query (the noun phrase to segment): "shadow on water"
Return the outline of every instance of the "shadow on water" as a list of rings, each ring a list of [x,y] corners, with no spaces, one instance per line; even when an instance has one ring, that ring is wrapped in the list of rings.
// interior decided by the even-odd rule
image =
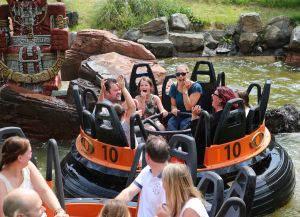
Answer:
[[[251,58],[217,58],[209,59],[214,65],[216,73],[224,71],[226,74],[226,84],[234,89],[245,90],[251,82],[255,82],[263,85],[266,79],[272,79],[271,94],[268,108],[274,108],[282,106],[287,103],[293,103],[300,106],[300,67],[292,67],[285,65],[279,61],[275,61],[274,57],[256,57],[255,59]],[[288,204],[267,217],[277,217],[282,216],[289,217],[300,216],[300,185],[299,181],[300,177],[300,133],[292,133],[290,134],[280,134],[275,136],[278,143],[282,145],[288,152],[292,158],[295,167],[297,183],[295,189],[295,194]],[[168,72],[170,74],[174,73],[176,66],[182,63],[188,63],[191,72],[194,65],[199,59],[187,58],[173,58],[161,60],[159,62]],[[33,146],[33,151],[37,159],[38,165],[44,176],[46,169],[46,145],[43,143],[35,143]],[[71,143],[73,141],[58,141],[60,157],[62,159],[70,149]]]

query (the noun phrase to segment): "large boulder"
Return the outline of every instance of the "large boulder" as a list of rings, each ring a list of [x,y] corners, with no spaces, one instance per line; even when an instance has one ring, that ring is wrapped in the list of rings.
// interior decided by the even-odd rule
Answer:
[[[258,37],[257,33],[242,33],[239,39],[239,42],[240,52],[246,54],[251,53],[254,49],[257,43]]]
[[[148,49],[157,57],[163,57],[161,58],[167,57],[171,57],[173,56],[173,52],[174,46],[172,42],[169,39],[168,35],[156,36],[150,36],[144,35],[143,38],[139,39],[138,42],[138,43],[142,44]]]
[[[187,31],[191,29],[191,23],[187,16],[184,14],[178,13],[174,13],[176,14],[172,14],[170,18],[170,29],[172,30],[183,31]]]
[[[291,33],[293,29],[290,18],[283,16],[279,16],[272,19],[267,23],[263,40],[270,49],[279,48],[289,43]]]
[[[143,37],[143,33],[138,29],[132,28],[134,29],[129,29],[127,32],[126,31],[122,37],[123,39],[132,41],[137,42],[138,40],[139,39]]]
[[[184,52],[202,51],[204,47],[204,38],[203,34],[199,33],[194,34],[178,33],[171,33],[170,32],[169,37],[177,51]]]
[[[248,13],[246,14],[241,14],[239,20],[238,24],[237,29],[236,29],[238,33],[257,33],[262,31],[263,27],[263,26],[262,22],[258,13]]]
[[[66,51],[66,59],[61,71],[62,71],[62,80],[70,80],[74,79],[78,77],[78,71],[81,62],[90,56],[112,52],[116,52],[123,55],[134,58],[138,59],[149,60],[155,60],[155,56],[148,50],[142,45],[134,42],[121,39],[111,33],[107,31],[101,30],[90,29],[88,30],[83,30],[77,33],[75,40],[70,50]]]
[[[269,110],[267,110],[265,119],[266,121],[266,125],[271,132],[276,134],[277,133],[285,133],[300,132],[300,108],[293,104],[288,104],[284,106],[283,107]]]
[[[130,76],[134,63],[148,63],[150,66],[156,79],[158,85],[162,83],[164,79],[166,74],[166,70],[159,65],[156,61],[147,61],[139,59],[136,59],[121,55],[115,52],[111,52],[113,53],[109,53],[91,56],[87,59],[83,61],[79,70],[79,76],[84,79],[94,82],[98,81],[97,80],[96,75],[106,78],[111,77],[116,77],[121,74],[125,76],[128,82],[130,77]],[[146,68],[138,68],[139,71],[146,71]]]
[[[140,26],[140,31],[148,35],[157,35],[155,36],[163,35],[167,34],[169,29],[168,22],[168,21],[167,17],[158,17],[160,18],[156,18]]]
[[[294,28],[291,34],[289,46],[290,50],[297,51],[299,52],[300,50],[300,26],[298,26]]]

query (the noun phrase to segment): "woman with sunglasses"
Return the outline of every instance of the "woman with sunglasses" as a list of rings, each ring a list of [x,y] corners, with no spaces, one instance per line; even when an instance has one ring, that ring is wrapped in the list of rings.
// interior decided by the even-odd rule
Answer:
[[[192,81],[187,78],[189,71],[187,64],[182,64],[176,67],[176,74],[177,84],[172,84],[170,90],[169,95],[171,99],[171,112],[174,116],[169,119],[167,130],[179,130],[186,129],[189,125],[190,120],[191,120],[190,116],[177,116],[178,112],[192,112],[192,107],[197,104],[201,96],[202,92],[202,88],[200,84]]]
[[[233,90],[228,87],[224,86],[220,86],[219,85],[212,95],[212,106],[214,111],[211,115],[210,122],[211,141],[213,141],[214,135],[221,116],[227,102],[232,99],[236,98],[236,95]],[[193,107],[192,112],[192,121],[191,123],[192,135],[195,135],[196,125],[197,127],[197,122],[202,110],[200,106],[198,105],[197,105]],[[200,138],[195,138],[197,146],[201,144],[204,144],[204,141],[200,141]],[[200,132],[204,132],[205,129],[199,129],[203,131]]]

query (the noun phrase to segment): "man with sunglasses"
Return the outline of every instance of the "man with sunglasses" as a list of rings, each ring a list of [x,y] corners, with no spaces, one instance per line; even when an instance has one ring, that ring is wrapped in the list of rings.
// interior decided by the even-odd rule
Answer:
[[[189,125],[191,118],[190,116],[182,115],[178,116],[178,112],[192,112],[192,107],[196,105],[200,99],[202,92],[202,88],[200,84],[196,82],[193,82],[187,78],[189,71],[187,64],[182,64],[176,67],[176,74],[177,84],[172,84],[170,90],[169,95],[171,99],[171,111],[174,116],[169,119],[168,124],[168,130],[179,130],[186,129]]]

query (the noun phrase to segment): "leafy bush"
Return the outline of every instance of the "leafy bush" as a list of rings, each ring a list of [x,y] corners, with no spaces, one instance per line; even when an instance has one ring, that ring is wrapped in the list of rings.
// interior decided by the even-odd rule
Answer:
[[[197,24],[199,26],[203,26],[204,22],[199,18],[193,15],[192,10],[188,8],[181,6],[180,0],[110,0],[105,3],[103,7],[100,8],[96,21],[96,28],[115,29],[121,31],[121,32],[130,28],[138,26],[154,18],[164,16],[170,17],[173,13],[182,13],[187,15],[187,16],[193,24]]]
[[[300,15],[295,16],[291,17],[290,18],[292,22],[295,26],[298,25],[300,25]]]

